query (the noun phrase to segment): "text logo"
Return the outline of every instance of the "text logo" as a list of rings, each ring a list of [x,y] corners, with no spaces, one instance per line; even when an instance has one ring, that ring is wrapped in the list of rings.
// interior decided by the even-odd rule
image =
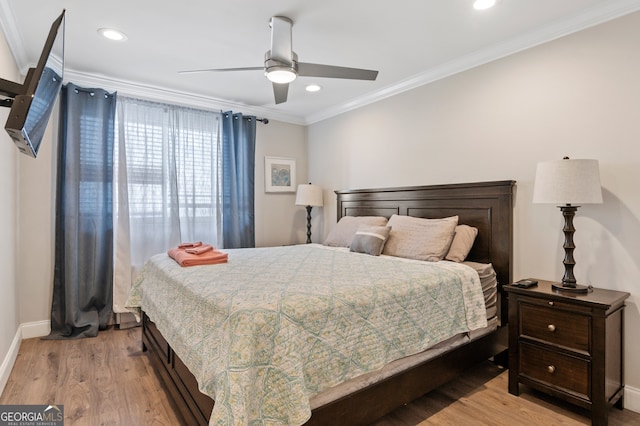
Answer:
[[[64,426],[64,405],[0,405],[0,426]]]

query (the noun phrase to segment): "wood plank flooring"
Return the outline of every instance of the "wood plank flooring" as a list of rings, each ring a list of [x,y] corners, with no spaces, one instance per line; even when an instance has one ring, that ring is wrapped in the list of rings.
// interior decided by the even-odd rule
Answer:
[[[0,400],[0,404],[64,404],[65,425],[75,426],[89,425],[181,425],[181,419],[173,408],[162,384],[150,365],[148,357],[141,349],[141,327],[125,330],[110,329],[99,333],[98,337],[78,340],[51,340],[29,339],[23,341],[15,364]]]
[[[113,329],[101,332],[97,338],[66,341],[29,339],[22,342],[17,359],[4,391],[0,397],[0,404],[64,404],[65,424],[69,426],[86,425],[179,425],[184,424],[150,364],[147,355],[141,351],[141,328],[123,330]],[[377,422],[375,426],[444,425],[589,425],[590,421],[584,412],[523,387],[520,398],[507,393],[507,372],[486,361],[460,378],[397,410]],[[610,413],[610,425],[640,425],[640,414],[627,410],[614,409]]]

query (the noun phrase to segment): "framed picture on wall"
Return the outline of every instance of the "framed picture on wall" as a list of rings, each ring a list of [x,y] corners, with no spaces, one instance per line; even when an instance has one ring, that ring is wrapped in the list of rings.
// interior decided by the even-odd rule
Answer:
[[[296,160],[291,158],[271,157],[265,157],[265,192],[295,192],[296,188]]]

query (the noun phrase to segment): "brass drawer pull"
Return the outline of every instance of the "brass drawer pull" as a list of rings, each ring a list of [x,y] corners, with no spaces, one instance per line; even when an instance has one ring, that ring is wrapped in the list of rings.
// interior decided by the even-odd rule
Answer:
[[[547,371],[551,374],[555,373],[556,367],[552,365],[548,365],[550,366],[547,366]]]
[[[555,332],[556,328],[557,327],[553,324],[549,324],[547,327],[548,331],[553,332]]]

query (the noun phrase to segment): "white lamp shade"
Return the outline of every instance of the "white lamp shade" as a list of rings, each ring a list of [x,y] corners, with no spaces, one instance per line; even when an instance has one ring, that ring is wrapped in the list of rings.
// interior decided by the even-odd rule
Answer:
[[[319,185],[305,184],[298,185],[298,186],[295,204],[301,206],[323,206],[322,188]]]
[[[602,197],[598,161],[589,159],[562,159],[538,163],[536,173],[533,197],[533,203],[576,204],[602,203]]]

